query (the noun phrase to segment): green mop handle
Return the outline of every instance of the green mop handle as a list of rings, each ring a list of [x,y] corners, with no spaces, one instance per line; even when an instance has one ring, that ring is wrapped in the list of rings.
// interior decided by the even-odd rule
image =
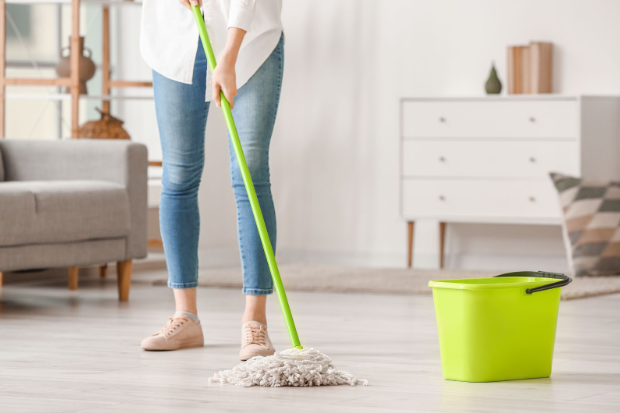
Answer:
[[[221,104],[230,137],[249,199],[251,207],[255,220],[279,301],[285,320],[291,342],[294,348],[303,348],[300,343],[294,322],[280,275],[272,247],[248,167],[244,155],[231,111],[229,103],[221,91]],[[198,26],[200,36],[207,58],[209,68],[213,74],[216,64],[212,47],[210,43],[204,20],[199,6],[192,6],[193,13]]]

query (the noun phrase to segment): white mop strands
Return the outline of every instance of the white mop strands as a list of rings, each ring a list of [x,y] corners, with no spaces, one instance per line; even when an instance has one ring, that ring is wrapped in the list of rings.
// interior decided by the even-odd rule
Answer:
[[[209,379],[209,383],[222,383],[248,387],[252,386],[279,387],[288,386],[303,387],[349,384],[353,387],[357,384],[368,385],[367,380],[359,379],[347,372],[337,370],[332,364],[332,360],[326,355],[315,349],[298,349],[292,348],[267,357],[254,357],[230,370],[220,371]]]

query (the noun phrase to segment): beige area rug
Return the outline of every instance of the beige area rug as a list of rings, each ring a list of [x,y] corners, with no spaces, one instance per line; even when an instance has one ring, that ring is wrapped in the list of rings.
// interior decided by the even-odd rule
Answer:
[[[393,268],[367,268],[324,266],[309,264],[289,264],[280,266],[280,270],[286,290],[294,291],[362,292],[367,293],[396,294],[432,294],[431,288],[427,286],[429,280],[491,277],[499,273],[480,271],[448,270],[413,270]],[[588,277],[574,279],[572,283],[562,289],[562,299],[566,300],[610,294],[620,292],[620,276]],[[199,284],[202,287],[242,288],[242,277],[240,269],[225,268],[201,270]],[[156,280],[154,285],[166,285],[166,280]]]

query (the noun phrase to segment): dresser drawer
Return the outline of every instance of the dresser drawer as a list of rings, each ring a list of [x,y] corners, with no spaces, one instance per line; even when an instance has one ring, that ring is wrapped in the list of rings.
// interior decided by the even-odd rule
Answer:
[[[579,146],[577,142],[553,141],[528,142],[510,141],[464,141],[454,140],[448,141],[408,140],[403,142],[402,155],[402,172],[405,177],[532,177],[546,178],[549,171],[554,171],[572,175],[580,175],[579,156]]]
[[[550,180],[525,180],[521,181],[501,180],[404,179],[402,183],[402,212],[404,217],[409,218],[470,218],[479,222],[499,220],[555,219],[559,218],[559,206],[556,193]]]
[[[579,113],[577,100],[537,101],[473,101],[403,101],[403,112],[402,125],[404,138],[485,138],[526,139],[536,138],[559,139],[577,138],[579,134]]]

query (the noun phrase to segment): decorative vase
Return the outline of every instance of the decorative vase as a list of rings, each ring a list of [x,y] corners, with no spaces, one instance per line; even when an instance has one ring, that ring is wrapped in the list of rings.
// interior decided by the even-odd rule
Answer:
[[[130,136],[122,126],[124,122],[117,118],[112,116],[108,113],[96,108],[96,109],[101,115],[100,120],[87,122],[79,128],[77,136],[78,138],[101,139],[124,139],[129,140]]]
[[[80,66],[79,73],[79,80],[80,94],[87,94],[87,89],[86,82],[94,76],[96,69],[96,64],[91,60],[92,53],[90,49],[84,47],[84,37],[80,36],[79,39]],[[59,62],[56,67],[56,70],[59,76],[64,77],[69,77],[71,73],[71,67],[70,46],[61,49]],[[64,91],[66,93],[70,92],[69,87],[65,87]],[[70,51],[65,56],[65,51]],[[88,52],[87,56],[83,53]]]
[[[485,85],[485,89],[487,94],[500,94],[502,89],[502,84],[497,74],[495,67],[493,62],[490,74],[487,80]]]

